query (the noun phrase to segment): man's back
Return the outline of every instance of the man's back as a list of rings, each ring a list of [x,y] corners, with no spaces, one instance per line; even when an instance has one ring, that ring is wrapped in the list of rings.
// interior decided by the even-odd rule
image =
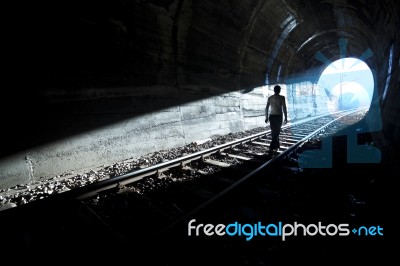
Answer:
[[[268,104],[271,108],[271,110],[270,114],[273,115],[282,115],[284,110],[286,109],[285,97],[276,93],[268,98]]]

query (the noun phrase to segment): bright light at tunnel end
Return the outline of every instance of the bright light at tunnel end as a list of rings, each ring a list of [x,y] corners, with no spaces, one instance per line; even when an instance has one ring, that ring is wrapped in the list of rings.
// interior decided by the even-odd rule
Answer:
[[[364,61],[354,58],[343,58],[331,63],[322,73],[318,82],[319,89],[326,92],[330,100],[327,103],[329,111],[333,113],[337,111],[356,108],[368,108],[371,104],[374,88],[374,84],[372,72]]]

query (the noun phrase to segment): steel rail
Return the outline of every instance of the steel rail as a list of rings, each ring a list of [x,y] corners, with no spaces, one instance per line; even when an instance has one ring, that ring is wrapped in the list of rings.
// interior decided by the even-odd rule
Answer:
[[[331,124],[338,120],[360,110],[354,110],[338,117],[315,130],[291,146],[287,149],[283,151],[277,156],[269,160],[245,176],[228,187],[212,197],[205,202],[181,217],[163,229],[157,234],[150,238],[147,242],[151,241],[160,235],[168,231],[173,228],[177,225],[189,219],[215,202],[219,200],[227,194],[232,191],[244,182],[255,176],[267,167],[275,162],[280,160],[292,152],[296,148],[310,138],[317,134]]]
[[[258,139],[264,135],[269,134],[270,130],[267,130],[262,132],[226,143],[181,157],[168,161],[150,166],[143,169],[137,170],[114,177],[76,188],[38,200],[19,206],[18,209],[27,207],[49,201],[56,200],[69,200],[73,199],[82,200],[90,197],[95,196],[104,191],[116,189],[121,186],[138,181],[144,178],[144,177],[160,173],[173,167],[182,166],[191,162],[218,152],[222,152],[227,149]],[[301,124],[320,118],[348,112],[351,110],[342,111],[331,114],[323,114],[319,116],[301,120],[294,123],[288,123],[281,128],[283,129]]]
[[[267,130],[262,132],[223,144],[201,151],[200,151],[181,157],[168,161],[150,166],[143,169],[137,170],[115,177],[87,185],[70,191],[64,192],[70,194],[69,196],[81,200],[94,196],[103,191],[126,185],[140,180],[148,176],[160,173],[173,167],[182,166],[191,162],[218,152],[221,152],[225,150],[257,139],[264,135],[268,134],[271,130]],[[302,124],[315,119],[332,115],[332,114],[324,114],[319,116],[306,119],[282,126],[282,129],[300,124]],[[333,114],[340,114],[349,111],[340,111]]]

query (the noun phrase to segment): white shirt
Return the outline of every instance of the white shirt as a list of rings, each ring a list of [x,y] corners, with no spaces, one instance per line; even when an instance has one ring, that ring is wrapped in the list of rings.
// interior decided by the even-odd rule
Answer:
[[[286,119],[287,115],[287,110],[286,106],[285,97],[276,93],[268,98],[266,109],[266,116],[268,116],[269,112],[269,107],[271,110],[270,114],[273,115],[280,115],[284,114]]]

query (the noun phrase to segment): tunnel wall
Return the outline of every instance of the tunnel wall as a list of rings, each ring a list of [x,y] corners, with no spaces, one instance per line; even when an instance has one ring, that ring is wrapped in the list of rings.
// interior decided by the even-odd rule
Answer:
[[[72,101],[62,97],[58,101],[54,100],[56,106],[61,106],[65,101],[75,112],[75,118],[71,121],[71,114],[64,118],[60,112],[56,116],[45,120],[55,124],[76,128],[83,127],[88,124],[93,124],[94,120],[115,121],[86,131],[81,130],[74,134],[25,150],[4,158],[0,159],[0,189],[20,184],[25,184],[65,173],[82,171],[103,165],[108,165],[124,159],[135,158],[148,153],[160,150],[184,145],[191,142],[206,139],[214,136],[236,132],[263,125],[263,118],[265,103],[262,94],[252,93],[243,95],[239,92],[232,92],[206,97],[217,93],[210,90],[203,92],[203,97],[199,97],[200,91],[186,88],[186,98],[201,99],[170,107],[160,108],[163,102],[175,102],[181,95],[176,93],[176,88],[160,87],[148,87],[146,95],[134,95],[128,90],[119,90],[124,97],[113,97],[104,92],[100,99],[92,95],[85,98],[95,98],[80,101],[74,105],[82,107],[75,110],[72,106]],[[119,114],[112,113],[111,105],[119,105],[118,110]],[[143,105],[153,110],[144,112]],[[101,101],[104,107],[109,106],[102,112]],[[44,135],[52,133],[42,131]],[[125,106],[123,111],[121,106]]]
[[[120,89],[118,94],[125,97],[115,97],[116,89],[112,90],[112,96],[98,90],[96,97],[91,90],[80,96],[81,100],[74,104],[82,108],[75,109],[75,118],[73,122],[69,121],[70,116],[63,118],[61,114],[52,118],[54,123],[71,127],[81,127],[88,124],[93,124],[93,120],[112,120],[116,122],[90,129],[24,150],[0,160],[0,188],[5,188],[19,184],[26,184],[64,174],[84,172],[95,168],[131,158],[137,158],[152,152],[184,145],[196,141],[200,141],[222,135],[264,126],[266,98],[273,94],[273,86],[257,87],[250,92],[246,93],[235,91],[221,94],[219,90],[203,89],[202,95],[198,89],[186,88],[186,98],[193,98],[193,101],[171,107],[155,108],[165,102],[175,102],[181,95],[177,93],[176,88],[160,87],[147,88],[145,95],[135,95],[128,89]],[[326,111],[324,97],[313,97],[309,89],[310,84],[299,84],[288,92],[283,88],[282,95],[287,94],[288,115],[289,121],[320,114]],[[66,102],[71,109],[72,100],[67,97],[53,97],[54,104],[59,106]],[[124,106],[123,114],[116,115],[111,108],[112,105]],[[139,112],[140,106],[152,107],[153,111]],[[293,97],[292,92],[296,95],[302,94],[306,97]],[[102,111],[100,103],[108,107]]]

